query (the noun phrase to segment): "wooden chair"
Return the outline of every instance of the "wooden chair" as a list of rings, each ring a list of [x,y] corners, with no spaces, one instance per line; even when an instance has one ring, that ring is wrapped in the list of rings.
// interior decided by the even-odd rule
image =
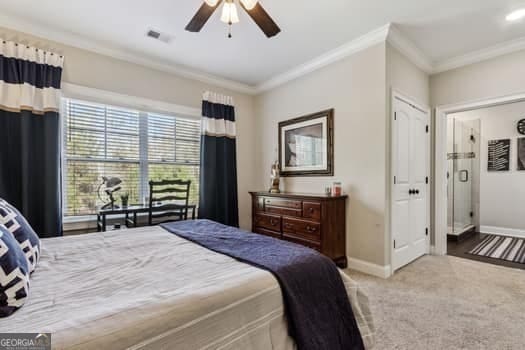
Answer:
[[[191,181],[177,180],[162,180],[160,181],[150,181],[149,186],[150,190],[148,224],[150,225],[159,224],[165,222],[187,220],[188,216],[189,200]],[[172,217],[170,219],[159,222],[154,222],[155,219],[165,218],[168,217]]]

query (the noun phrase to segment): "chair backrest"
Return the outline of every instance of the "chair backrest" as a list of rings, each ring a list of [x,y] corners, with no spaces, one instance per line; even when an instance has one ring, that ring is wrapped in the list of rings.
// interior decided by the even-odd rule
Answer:
[[[162,222],[171,221],[186,220],[187,218],[191,180],[162,180],[160,181],[150,181],[149,184],[150,193],[149,204],[149,216],[148,221],[149,225],[154,225],[154,219],[170,217],[172,218]],[[157,214],[153,214],[156,212],[160,212]]]

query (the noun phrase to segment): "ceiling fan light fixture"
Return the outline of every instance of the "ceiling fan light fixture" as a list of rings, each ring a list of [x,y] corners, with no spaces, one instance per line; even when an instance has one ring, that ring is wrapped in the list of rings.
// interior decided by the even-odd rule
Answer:
[[[222,10],[221,21],[227,24],[231,24],[238,23],[239,19],[238,15],[237,8],[233,0],[229,1],[225,1],[224,5]]]
[[[247,10],[251,10],[257,5],[258,1],[259,0],[240,0],[243,5]]]
[[[514,11],[506,16],[506,20],[511,22],[519,20],[525,17],[525,8],[524,8]]]
[[[219,1],[220,0],[205,0],[205,2],[208,6],[213,7],[215,7]]]

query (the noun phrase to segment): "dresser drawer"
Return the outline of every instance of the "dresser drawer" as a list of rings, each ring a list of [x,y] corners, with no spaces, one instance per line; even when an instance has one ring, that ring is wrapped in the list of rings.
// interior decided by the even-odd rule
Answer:
[[[254,225],[255,227],[259,227],[270,230],[280,232],[281,230],[281,217],[279,216],[267,214],[257,213],[254,217]]]
[[[280,239],[282,238],[281,233],[265,229],[260,227],[256,227],[254,230],[254,232],[260,234],[275,238]]]
[[[305,239],[289,234],[284,233],[283,235],[283,239],[287,241],[288,241],[308,247],[320,252],[321,250],[321,246],[319,242],[312,241]]]
[[[266,208],[270,207],[268,206],[275,207],[289,208],[292,209],[301,210],[302,208],[302,201],[282,198],[265,198],[264,203]]]
[[[308,202],[304,201],[302,206],[303,210],[303,217],[306,218],[316,220],[320,220],[321,218],[321,204],[318,202]]]
[[[282,229],[283,233],[290,234],[294,236],[304,238],[309,240],[320,241],[321,237],[321,225],[318,223],[297,219],[289,218],[283,218],[283,222]]]
[[[270,206],[266,206],[265,210],[267,213],[271,213],[273,214],[289,216],[300,217],[302,216],[302,211],[300,210],[289,208]]]
[[[264,198],[260,197],[257,197],[253,199],[254,208],[257,212],[261,212],[264,211]]]

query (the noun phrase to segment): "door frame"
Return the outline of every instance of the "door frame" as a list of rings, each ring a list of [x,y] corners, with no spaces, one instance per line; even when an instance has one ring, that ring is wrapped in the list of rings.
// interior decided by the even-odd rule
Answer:
[[[389,237],[388,241],[390,258],[390,276],[394,274],[395,270],[393,264],[393,256],[394,252],[393,237],[392,214],[393,213],[394,183],[394,133],[395,129],[394,126],[395,110],[394,106],[396,99],[406,103],[419,110],[427,115],[429,131],[427,139],[427,173],[429,177],[429,182],[427,190],[427,223],[429,227],[429,235],[427,241],[428,246],[427,249],[430,254],[432,252],[430,239],[432,232],[431,206],[432,190],[431,184],[432,182],[431,170],[432,158],[431,144],[432,130],[431,108],[428,106],[419,102],[415,99],[394,88],[391,89],[390,114],[390,138],[389,142],[390,148],[390,160],[388,182],[388,201],[389,219],[388,223],[389,227]]]
[[[446,105],[442,105],[435,108],[435,141],[434,164],[435,169],[434,176],[434,242],[433,255],[447,255],[447,212],[448,208],[447,195],[447,135],[447,118],[449,114],[473,110],[506,104],[525,101],[525,93],[515,94],[483,99]]]

